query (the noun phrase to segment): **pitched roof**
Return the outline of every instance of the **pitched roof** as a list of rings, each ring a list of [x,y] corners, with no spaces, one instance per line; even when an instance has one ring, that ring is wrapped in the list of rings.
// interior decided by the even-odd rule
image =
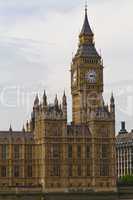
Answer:
[[[34,137],[33,133],[29,132],[17,131],[11,131],[13,132],[7,131],[0,131],[0,143],[2,139],[5,138],[5,139],[14,138],[29,139],[33,139]]]
[[[94,45],[92,44],[83,44],[85,45],[80,45],[77,51],[76,55],[79,56],[77,55],[88,57],[93,57],[91,58],[95,57],[99,57],[98,58],[100,57]]]

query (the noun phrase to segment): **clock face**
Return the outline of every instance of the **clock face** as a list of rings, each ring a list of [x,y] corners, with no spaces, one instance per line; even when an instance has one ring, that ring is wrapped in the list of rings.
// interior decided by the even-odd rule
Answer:
[[[96,81],[96,72],[93,70],[89,70],[91,71],[87,72],[86,77],[87,80],[91,83],[95,83]]]
[[[77,72],[75,70],[72,76],[73,85],[76,83],[77,79]]]

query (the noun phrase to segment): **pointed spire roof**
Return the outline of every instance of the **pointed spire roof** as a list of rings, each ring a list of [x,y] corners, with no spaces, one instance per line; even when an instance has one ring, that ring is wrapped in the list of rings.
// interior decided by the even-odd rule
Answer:
[[[34,103],[34,107],[35,106],[39,104],[39,98],[37,93],[36,95]]]
[[[92,31],[88,20],[87,9],[87,3],[85,6],[85,17],[82,29],[80,35],[80,36],[84,35],[88,35],[93,36],[94,35]]]
[[[114,96],[112,91],[110,102],[113,103],[114,103],[115,99],[114,101]]]
[[[43,98],[44,97],[46,97],[46,91],[44,90]]]
[[[81,56],[89,58],[96,58],[100,60],[101,58],[95,47],[94,39],[94,35],[92,31],[88,20],[87,11],[87,5],[85,8],[85,17],[83,26],[81,32],[79,36],[79,44],[77,52],[75,56],[78,57],[76,56]]]
[[[63,99],[63,103],[62,101],[63,105],[67,105],[67,101],[65,91],[64,89]]]
[[[10,123],[9,131],[12,132],[12,127]]]
[[[47,106],[47,98],[45,90],[44,89],[43,100],[43,105],[46,106]]]
[[[54,102],[55,110],[58,111],[59,110],[59,106],[57,94],[56,94]]]
[[[58,105],[58,100],[57,95],[56,93],[54,104],[57,105]]]
[[[28,133],[29,129],[29,123],[27,119],[26,126],[26,130]]]
[[[66,99],[66,96],[65,91],[64,89],[63,98]]]
[[[25,126],[23,124],[22,131],[23,132],[25,132]]]

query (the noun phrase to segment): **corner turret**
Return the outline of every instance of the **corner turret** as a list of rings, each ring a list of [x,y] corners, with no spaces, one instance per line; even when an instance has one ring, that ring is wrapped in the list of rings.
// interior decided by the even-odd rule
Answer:
[[[25,126],[23,124],[22,131],[24,134],[25,132]]]
[[[57,95],[58,94],[56,94],[54,102],[55,109],[58,110],[59,108],[58,100]]]
[[[12,127],[10,123],[9,132],[12,132],[12,130],[13,132]]]
[[[62,108],[64,117],[67,119],[67,100],[65,92],[65,90],[62,98]]]
[[[115,102],[113,94],[113,92],[110,99],[110,112],[115,119]]]
[[[43,105],[44,107],[47,106],[47,98],[45,90],[44,89],[43,100]]]
[[[34,106],[36,109],[39,105],[39,98],[37,93],[34,101]]]

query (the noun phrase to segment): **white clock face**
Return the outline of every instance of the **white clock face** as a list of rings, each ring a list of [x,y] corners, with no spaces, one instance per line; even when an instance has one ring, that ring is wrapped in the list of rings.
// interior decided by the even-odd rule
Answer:
[[[93,70],[89,70],[91,71],[87,72],[86,77],[87,80],[91,83],[95,83],[96,81],[96,72]]]
[[[75,84],[77,80],[77,72],[75,70],[72,77],[73,83],[74,84]]]

